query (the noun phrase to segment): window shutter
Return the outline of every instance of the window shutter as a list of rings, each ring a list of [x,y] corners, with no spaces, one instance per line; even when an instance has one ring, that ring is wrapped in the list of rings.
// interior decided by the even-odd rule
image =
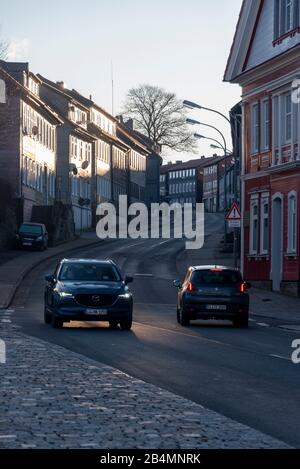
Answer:
[[[280,36],[286,33],[286,18],[287,4],[287,0],[281,0],[280,17]]]
[[[294,0],[293,5],[293,24],[294,28],[296,28],[300,26],[300,10],[299,6],[300,0]]]
[[[276,40],[279,36],[280,35],[279,31],[279,27],[280,9],[280,0],[275,0],[274,3],[274,40]]]

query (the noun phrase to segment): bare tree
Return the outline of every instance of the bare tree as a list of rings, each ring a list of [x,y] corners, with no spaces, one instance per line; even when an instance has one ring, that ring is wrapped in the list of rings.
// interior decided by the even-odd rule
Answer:
[[[139,131],[148,137],[155,143],[162,146],[179,152],[188,151],[196,151],[196,143],[192,133],[190,132],[186,123],[186,112],[181,102],[174,93],[170,93],[159,87],[148,85],[143,85],[129,90],[125,104],[125,110],[124,114],[128,117],[133,119],[135,129]]]
[[[7,59],[8,49],[9,43],[4,40],[0,37],[0,59],[5,60]],[[1,26],[0,28],[0,33],[1,31]]]

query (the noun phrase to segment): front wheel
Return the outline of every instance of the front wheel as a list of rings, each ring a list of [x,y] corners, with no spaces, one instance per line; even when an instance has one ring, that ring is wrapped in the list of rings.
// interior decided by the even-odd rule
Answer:
[[[130,330],[132,327],[132,316],[131,318],[124,320],[120,321],[120,326],[122,330]]]
[[[61,318],[55,317],[53,314],[52,319],[52,327],[56,329],[62,328],[63,326],[63,320]]]
[[[44,323],[47,324],[51,324],[52,321],[51,314],[50,315],[46,308],[45,306],[44,308]]]

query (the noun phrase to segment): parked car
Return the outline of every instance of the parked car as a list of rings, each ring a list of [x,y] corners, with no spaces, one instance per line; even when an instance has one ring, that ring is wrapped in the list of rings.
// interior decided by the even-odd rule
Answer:
[[[128,286],[134,279],[128,276],[123,278],[116,264],[110,260],[68,259],[63,259],[56,268],[54,273],[46,276],[46,283],[44,298],[45,303],[44,310],[44,320],[47,325],[51,323],[54,328],[61,328],[64,322],[69,322],[73,320],[82,321],[107,321],[113,329],[120,325],[122,330],[130,330],[132,326],[133,296]]]
[[[46,250],[48,246],[48,235],[47,230],[44,224],[34,223],[23,223],[20,227],[16,234],[16,243],[17,247],[22,248],[30,248],[42,250]]]
[[[247,291],[252,285],[248,282],[244,281],[240,272],[236,269],[220,266],[196,266],[189,268],[183,281],[175,280],[173,285],[178,288],[177,317],[178,322],[183,326],[189,326],[191,320],[204,319],[217,319],[232,320],[235,327],[248,328],[249,312],[249,295]]]

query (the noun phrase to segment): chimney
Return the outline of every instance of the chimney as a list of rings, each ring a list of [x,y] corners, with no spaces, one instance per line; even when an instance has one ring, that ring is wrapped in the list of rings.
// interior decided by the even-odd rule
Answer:
[[[130,129],[131,130],[133,130],[133,119],[129,118],[131,119],[128,119],[125,123],[126,127]]]
[[[119,123],[123,124],[123,116],[121,115],[117,115],[116,118],[119,122]]]
[[[92,95],[90,93],[89,98],[91,102],[92,100]]]
[[[56,82],[57,86],[61,89],[64,89],[65,88],[65,84],[64,81],[58,81]]]

